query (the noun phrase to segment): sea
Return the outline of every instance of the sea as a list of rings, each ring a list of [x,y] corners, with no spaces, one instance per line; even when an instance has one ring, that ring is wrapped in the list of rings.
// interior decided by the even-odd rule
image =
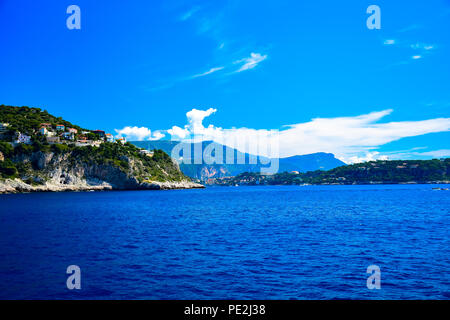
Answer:
[[[0,195],[0,299],[293,299],[450,299],[450,191],[432,189],[449,187],[444,185],[354,185],[348,186],[259,186],[213,187],[192,190],[41,193]],[[70,287],[74,273],[70,266],[78,268],[79,289]]]

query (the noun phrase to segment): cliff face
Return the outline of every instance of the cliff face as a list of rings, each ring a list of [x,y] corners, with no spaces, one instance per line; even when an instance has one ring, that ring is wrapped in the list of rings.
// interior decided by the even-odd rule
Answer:
[[[178,165],[163,150],[156,150],[151,153],[147,152],[121,140],[114,142],[107,138],[108,134],[101,130],[91,130],[83,128],[61,118],[52,115],[38,108],[19,107],[0,105],[0,123],[2,127],[0,134],[0,193],[43,191],[114,190],[199,188],[203,186],[191,182],[189,178],[182,173]]]
[[[100,163],[79,159],[71,152],[57,154],[52,152],[43,152],[39,151],[29,154],[19,154],[11,158],[12,162],[19,165],[21,169],[19,176],[0,180],[0,193],[55,191],[76,191],[99,190],[144,190],[198,188],[202,188],[203,186],[192,182],[180,175],[174,175],[173,172],[179,171],[175,164],[165,162],[164,167],[159,163],[155,162],[165,179],[160,178],[152,180],[151,174],[145,172],[147,164],[142,159],[132,156],[120,156],[121,166],[113,163]],[[170,169],[172,173],[166,173]]]

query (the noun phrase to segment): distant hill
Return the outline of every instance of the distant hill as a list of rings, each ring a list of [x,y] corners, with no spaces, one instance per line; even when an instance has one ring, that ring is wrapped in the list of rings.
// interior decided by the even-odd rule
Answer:
[[[228,178],[220,178],[209,182],[209,184],[230,186],[241,185],[290,185],[313,184],[338,184],[342,185],[357,184],[388,184],[411,183],[450,183],[450,158],[445,159],[419,160],[374,161],[363,163],[343,166],[327,171],[312,171],[298,174],[285,172],[273,175],[262,175],[258,173],[242,173],[236,177]]]
[[[294,171],[305,172],[319,170],[328,170],[333,169],[340,166],[346,165],[345,163],[338,159],[331,153],[322,153],[316,153],[305,155],[301,155],[284,158],[279,159],[280,163],[280,167],[279,172],[289,172]]]
[[[216,143],[217,147],[223,149],[223,164],[208,164],[200,157],[194,153],[195,148],[201,147],[202,151],[213,141],[206,141],[201,143],[187,144],[183,143],[181,144],[191,150],[191,164],[180,163],[180,168],[184,174],[192,178],[204,181],[213,178],[218,178],[234,176],[244,172],[261,172],[261,168],[266,168],[270,166],[265,163],[271,162],[269,158],[251,155],[247,153],[243,153],[235,149],[230,149],[233,154],[234,164],[226,164],[226,151],[225,146]],[[333,154],[327,153],[315,153],[313,154],[296,156],[279,159],[279,168],[278,172],[286,172],[295,171],[304,172],[318,170],[329,170],[346,164],[335,158]],[[136,141],[130,142],[140,148],[149,150],[160,149],[171,155],[173,148],[180,143],[176,141],[161,140],[157,141]],[[238,159],[244,159],[244,164],[238,164]],[[185,161],[187,157],[181,151],[180,153]],[[254,164],[250,164],[250,159],[253,159]]]

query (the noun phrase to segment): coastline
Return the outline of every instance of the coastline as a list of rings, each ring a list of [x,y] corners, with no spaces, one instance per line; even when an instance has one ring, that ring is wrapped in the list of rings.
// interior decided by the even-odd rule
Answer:
[[[35,192],[71,192],[94,191],[115,191],[138,190],[164,190],[187,189],[198,189],[205,188],[205,186],[189,181],[172,181],[162,182],[158,181],[144,182],[132,188],[128,188],[118,187],[103,181],[83,181],[76,184],[65,184],[47,183],[43,185],[36,185],[34,186],[26,183],[19,179],[7,179],[0,182],[0,194],[34,193]]]

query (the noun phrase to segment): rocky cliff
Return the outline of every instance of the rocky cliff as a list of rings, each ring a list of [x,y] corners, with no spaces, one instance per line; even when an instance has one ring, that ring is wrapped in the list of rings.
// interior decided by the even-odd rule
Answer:
[[[79,148],[65,152],[44,152],[40,151],[28,153],[17,152],[8,159],[17,169],[16,174],[0,179],[0,193],[59,191],[117,190],[149,190],[172,189],[200,188],[204,186],[192,182],[180,172],[176,164],[166,155],[154,159],[148,156],[138,154],[131,146],[120,146],[120,151],[111,159],[106,159],[100,155],[103,147],[97,148],[91,148],[87,151]],[[5,162],[3,153],[0,161]]]

